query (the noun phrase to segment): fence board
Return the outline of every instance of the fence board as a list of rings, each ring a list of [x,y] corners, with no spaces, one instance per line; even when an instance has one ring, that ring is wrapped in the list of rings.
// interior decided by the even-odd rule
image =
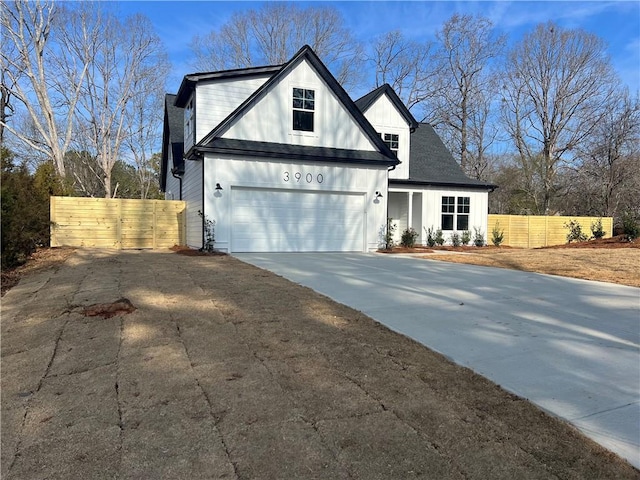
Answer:
[[[51,221],[51,246],[97,247],[102,248],[161,248],[185,244],[185,232],[184,217],[186,205],[184,201],[89,198],[75,197],[51,197],[50,217]]]
[[[503,245],[526,248],[533,248],[545,246],[559,245],[567,243],[566,237],[569,231],[564,225],[573,220],[578,222],[587,236],[591,236],[591,225],[601,217],[552,216],[525,216],[489,214],[488,219],[488,230],[487,235],[489,243],[491,243],[491,233],[496,226],[503,231],[504,236]],[[605,231],[605,238],[611,238],[613,230],[613,217],[602,217],[602,224]]]

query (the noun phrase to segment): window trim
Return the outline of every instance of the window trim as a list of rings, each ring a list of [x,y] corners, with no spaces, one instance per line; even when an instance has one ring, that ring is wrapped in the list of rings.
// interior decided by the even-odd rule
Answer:
[[[441,195],[441,230],[446,231],[456,232],[469,230],[469,224],[471,196],[447,195]],[[460,228],[460,221],[464,218],[466,218],[466,228]],[[451,228],[445,228],[445,217],[450,220],[446,220],[447,227],[450,223]]]
[[[316,88],[308,88],[300,86],[291,86],[291,110],[292,114],[291,121],[292,132],[301,135],[308,135],[316,133],[316,115],[317,111],[316,107],[318,99],[316,94],[317,90]],[[295,121],[295,112],[301,112],[311,114],[311,130],[306,129],[296,128]],[[302,100],[302,106],[297,108],[294,104],[296,99]],[[296,97],[296,90],[302,90],[302,97]],[[312,92],[313,98],[308,100],[307,96],[307,92]],[[306,102],[312,102],[312,108],[306,108]]]
[[[390,150],[396,154],[396,156],[398,155],[400,142],[400,134],[396,133],[389,133],[383,132],[382,134],[381,132],[381,137],[384,143],[388,146]],[[394,139],[393,137],[397,137],[395,139],[396,146],[395,148],[393,147]],[[391,139],[387,140],[387,135]]]

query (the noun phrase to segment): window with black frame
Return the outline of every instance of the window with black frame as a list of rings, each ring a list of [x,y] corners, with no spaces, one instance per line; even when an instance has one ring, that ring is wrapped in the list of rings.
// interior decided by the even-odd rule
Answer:
[[[455,197],[451,196],[442,196],[442,215],[441,220],[442,230],[453,230],[454,221],[455,205]]]
[[[457,211],[456,226],[456,230],[460,231],[464,231],[469,229],[469,223],[470,201],[470,197],[457,197]]]
[[[397,134],[390,134],[387,133],[383,134],[383,140],[387,145],[396,155],[397,156],[399,148],[399,135]]]
[[[441,210],[442,214],[441,219],[441,229],[444,231],[453,231],[455,226],[455,231],[464,231],[469,229],[470,197],[442,196],[442,206]]]
[[[298,131],[314,132],[315,97],[315,91],[313,90],[301,88],[293,88],[293,130]]]

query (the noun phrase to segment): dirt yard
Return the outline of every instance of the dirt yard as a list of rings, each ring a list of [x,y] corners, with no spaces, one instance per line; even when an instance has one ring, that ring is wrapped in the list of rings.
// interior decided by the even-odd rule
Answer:
[[[640,472],[565,424],[477,375],[418,344],[387,329],[362,314],[275,275],[226,256],[187,256],[169,252],[76,250],[62,262],[28,272],[2,300],[2,479],[62,478],[376,479],[640,479]]]
[[[428,253],[424,258],[453,262],[504,268],[533,272],[614,283],[636,287],[640,287],[640,240],[638,243],[620,247],[613,243],[607,248],[599,248],[588,242],[582,245],[574,244],[564,246],[533,249],[489,248],[470,248],[449,254],[440,251],[435,254]]]

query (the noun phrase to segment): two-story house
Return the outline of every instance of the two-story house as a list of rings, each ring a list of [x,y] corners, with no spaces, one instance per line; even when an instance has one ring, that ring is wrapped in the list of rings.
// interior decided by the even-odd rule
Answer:
[[[374,251],[380,246],[389,215],[401,230],[409,224],[421,232],[424,225],[453,230],[478,226],[486,231],[487,193],[492,186],[466,178],[430,126],[417,123],[389,86],[383,86],[354,103],[309,46],[305,46],[288,62],[282,65],[186,75],[176,95],[166,95],[161,176],[161,186],[167,198],[186,200],[187,245],[200,249],[204,241],[204,217],[215,221],[216,248],[229,252]],[[434,167],[422,165],[431,161]]]

